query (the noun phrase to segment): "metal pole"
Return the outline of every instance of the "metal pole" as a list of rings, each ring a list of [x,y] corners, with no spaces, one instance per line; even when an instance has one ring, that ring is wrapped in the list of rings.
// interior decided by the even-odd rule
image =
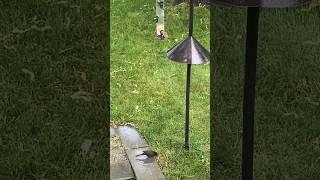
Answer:
[[[191,64],[188,64],[187,67],[187,73],[186,90],[186,106],[185,129],[185,143],[184,148],[188,150],[189,148],[189,115],[190,97],[190,84],[191,68]],[[192,36],[193,30],[193,4],[194,4],[193,0],[190,0],[189,3],[189,36]]]
[[[191,68],[191,64],[188,64],[187,67],[187,73],[186,90],[186,117],[185,122],[186,120],[185,125],[185,143],[184,148],[188,150],[189,148],[189,115],[190,99],[190,84]]]
[[[192,36],[193,32],[193,12],[194,2],[195,1],[191,0],[189,2],[189,36]]]
[[[257,48],[258,38],[259,14],[259,7],[249,7],[247,10],[247,31],[246,46],[245,75],[244,86],[243,109],[243,133],[242,156],[242,180],[253,180],[253,170],[254,134],[254,119],[255,93],[256,71]]]

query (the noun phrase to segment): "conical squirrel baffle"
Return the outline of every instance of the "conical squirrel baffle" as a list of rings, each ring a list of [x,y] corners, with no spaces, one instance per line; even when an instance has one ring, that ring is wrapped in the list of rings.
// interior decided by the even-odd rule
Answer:
[[[172,48],[167,52],[167,56],[169,59],[178,63],[187,64],[203,64],[208,62],[210,58],[209,52],[193,37],[192,36],[188,36],[185,40],[182,41]]]

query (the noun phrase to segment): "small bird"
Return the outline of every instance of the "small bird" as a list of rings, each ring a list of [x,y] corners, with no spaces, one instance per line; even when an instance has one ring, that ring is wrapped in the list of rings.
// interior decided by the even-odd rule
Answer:
[[[158,37],[157,38],[162,40],[166,38],[167,38],[167,34],[164,30],[160,30],[160,34],[156,36]]]
[[[150,150],[144,150],[143,153],[136,155],[136,157],[144,155],[148,157],[149,158],[151,158],[156,156],[159,154],[157,152]]]
[[[158,3],[160,4],[159,5],[162,10],[164,7],[164,2],[162,1]]]
[[[156,22],[157,24],[159,21],[159,16],[156,16],[154,19]]]

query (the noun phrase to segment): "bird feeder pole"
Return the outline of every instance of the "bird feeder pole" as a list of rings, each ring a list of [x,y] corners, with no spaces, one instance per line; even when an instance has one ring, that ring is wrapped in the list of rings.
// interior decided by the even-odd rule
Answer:
[[[256,74],[257,52],[258,35],[259,15],[259,7],[248,7],[247,12],[247,35],[246,39],[245,72],[244,88],[243,109],[243,134],[242,139],[243,137],[242,143],[243,141],[242,148],[242,180],[253,180],[253,161],[254,123],[255,99],[255,92]]]
[[[186,89],[186,107],[185,124],[185,143],[184,148],[188,150],[189,148],[189,118],[190,100],[190,88],[191,70],[191,64],[187,64],[187,72]],[[189,7],[189,36],[192,36],[193,32],[193,8],[194,4],[193,0],[190,0]]]
[[[193,12],[194,2],[195,1],[191,0],[189,2],[189,30],[188,37],[173,47],[168,51],[167,52],[167,57],[171,60],[178,63],[183,64],[187,64],[186,90],[185,119],[185,141],[184,148],[188,150],[189,148],[189,120],[190,98],[190,91],[191,69],[191,65],[194,64],[204,64],[208,62],[209,62],[209,58],[210,56],[208,51],[192,36],[193,34]]]
[[[247,7],[246,49],[245,60],[244,86],[243,107],[243,125],[242,148],[242,180],[253,180],[253,166],[254,144],[254,122],[255,100],[256,73],[257,59],[257,53],[259,21],[259,11],[261,7],[274,8],[284,8],[296,6],[311,2],[311,0],[282,0],[284,1],[276,0],[214,0],[215,3],[220,3],[226,5]]]

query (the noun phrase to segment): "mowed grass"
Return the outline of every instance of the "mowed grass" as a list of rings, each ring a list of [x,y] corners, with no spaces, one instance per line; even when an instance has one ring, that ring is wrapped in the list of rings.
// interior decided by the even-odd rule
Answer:
[[[160,41],[155,38],[155,2],[139,0],[130,2],[118,0],[113,0],[111,5],[111,121],[115,124],[132,124],[139,129],[153,149],[159,153],[158,161],[167,179],[209,179],[210,140],[209,135],[210,118],[209,113],[209,90],[210,70],[209,65],[192,65],[191,88],[191,109],[190,114],[191,128],[190,141],[191,147],[189,151],[183,150],[184,138],[186,65],[174,63],[166,59],[166,51],[188,35],[188,6],[184,4],[174,7],[166,7],[165,28],[169,36],[168,40]],[[198,6],[195,10],[195,26],[194,35],[208,50],[210,41],[209,16],[209,9]]]
[[[320,59],[320,25],[319,8],[310,9],[306,7],[298,9],[278,10],[263,9],[261,12],[257,69],[255,129],[254,179],[263,180],[277,179],[286,180],[316,180],[320,178]],[[212,32],[213,42],[212,50],[216,59],[211,62],[212,68],[215,72],[212,78],[212,107],[213,157],[213,178],[218,179],[241,179],[242,108],[245,38],[246,12],[244,8],[225,8],[213,6],[211,19],[213,24]]]
[[[0,118],[0,179],[107,179],[107,162],[107,106],[106,82],[107,46],[108,42],[107,38],[106,3],[102,1],[48,1],[37,0],[33,1],[0,1]]]

